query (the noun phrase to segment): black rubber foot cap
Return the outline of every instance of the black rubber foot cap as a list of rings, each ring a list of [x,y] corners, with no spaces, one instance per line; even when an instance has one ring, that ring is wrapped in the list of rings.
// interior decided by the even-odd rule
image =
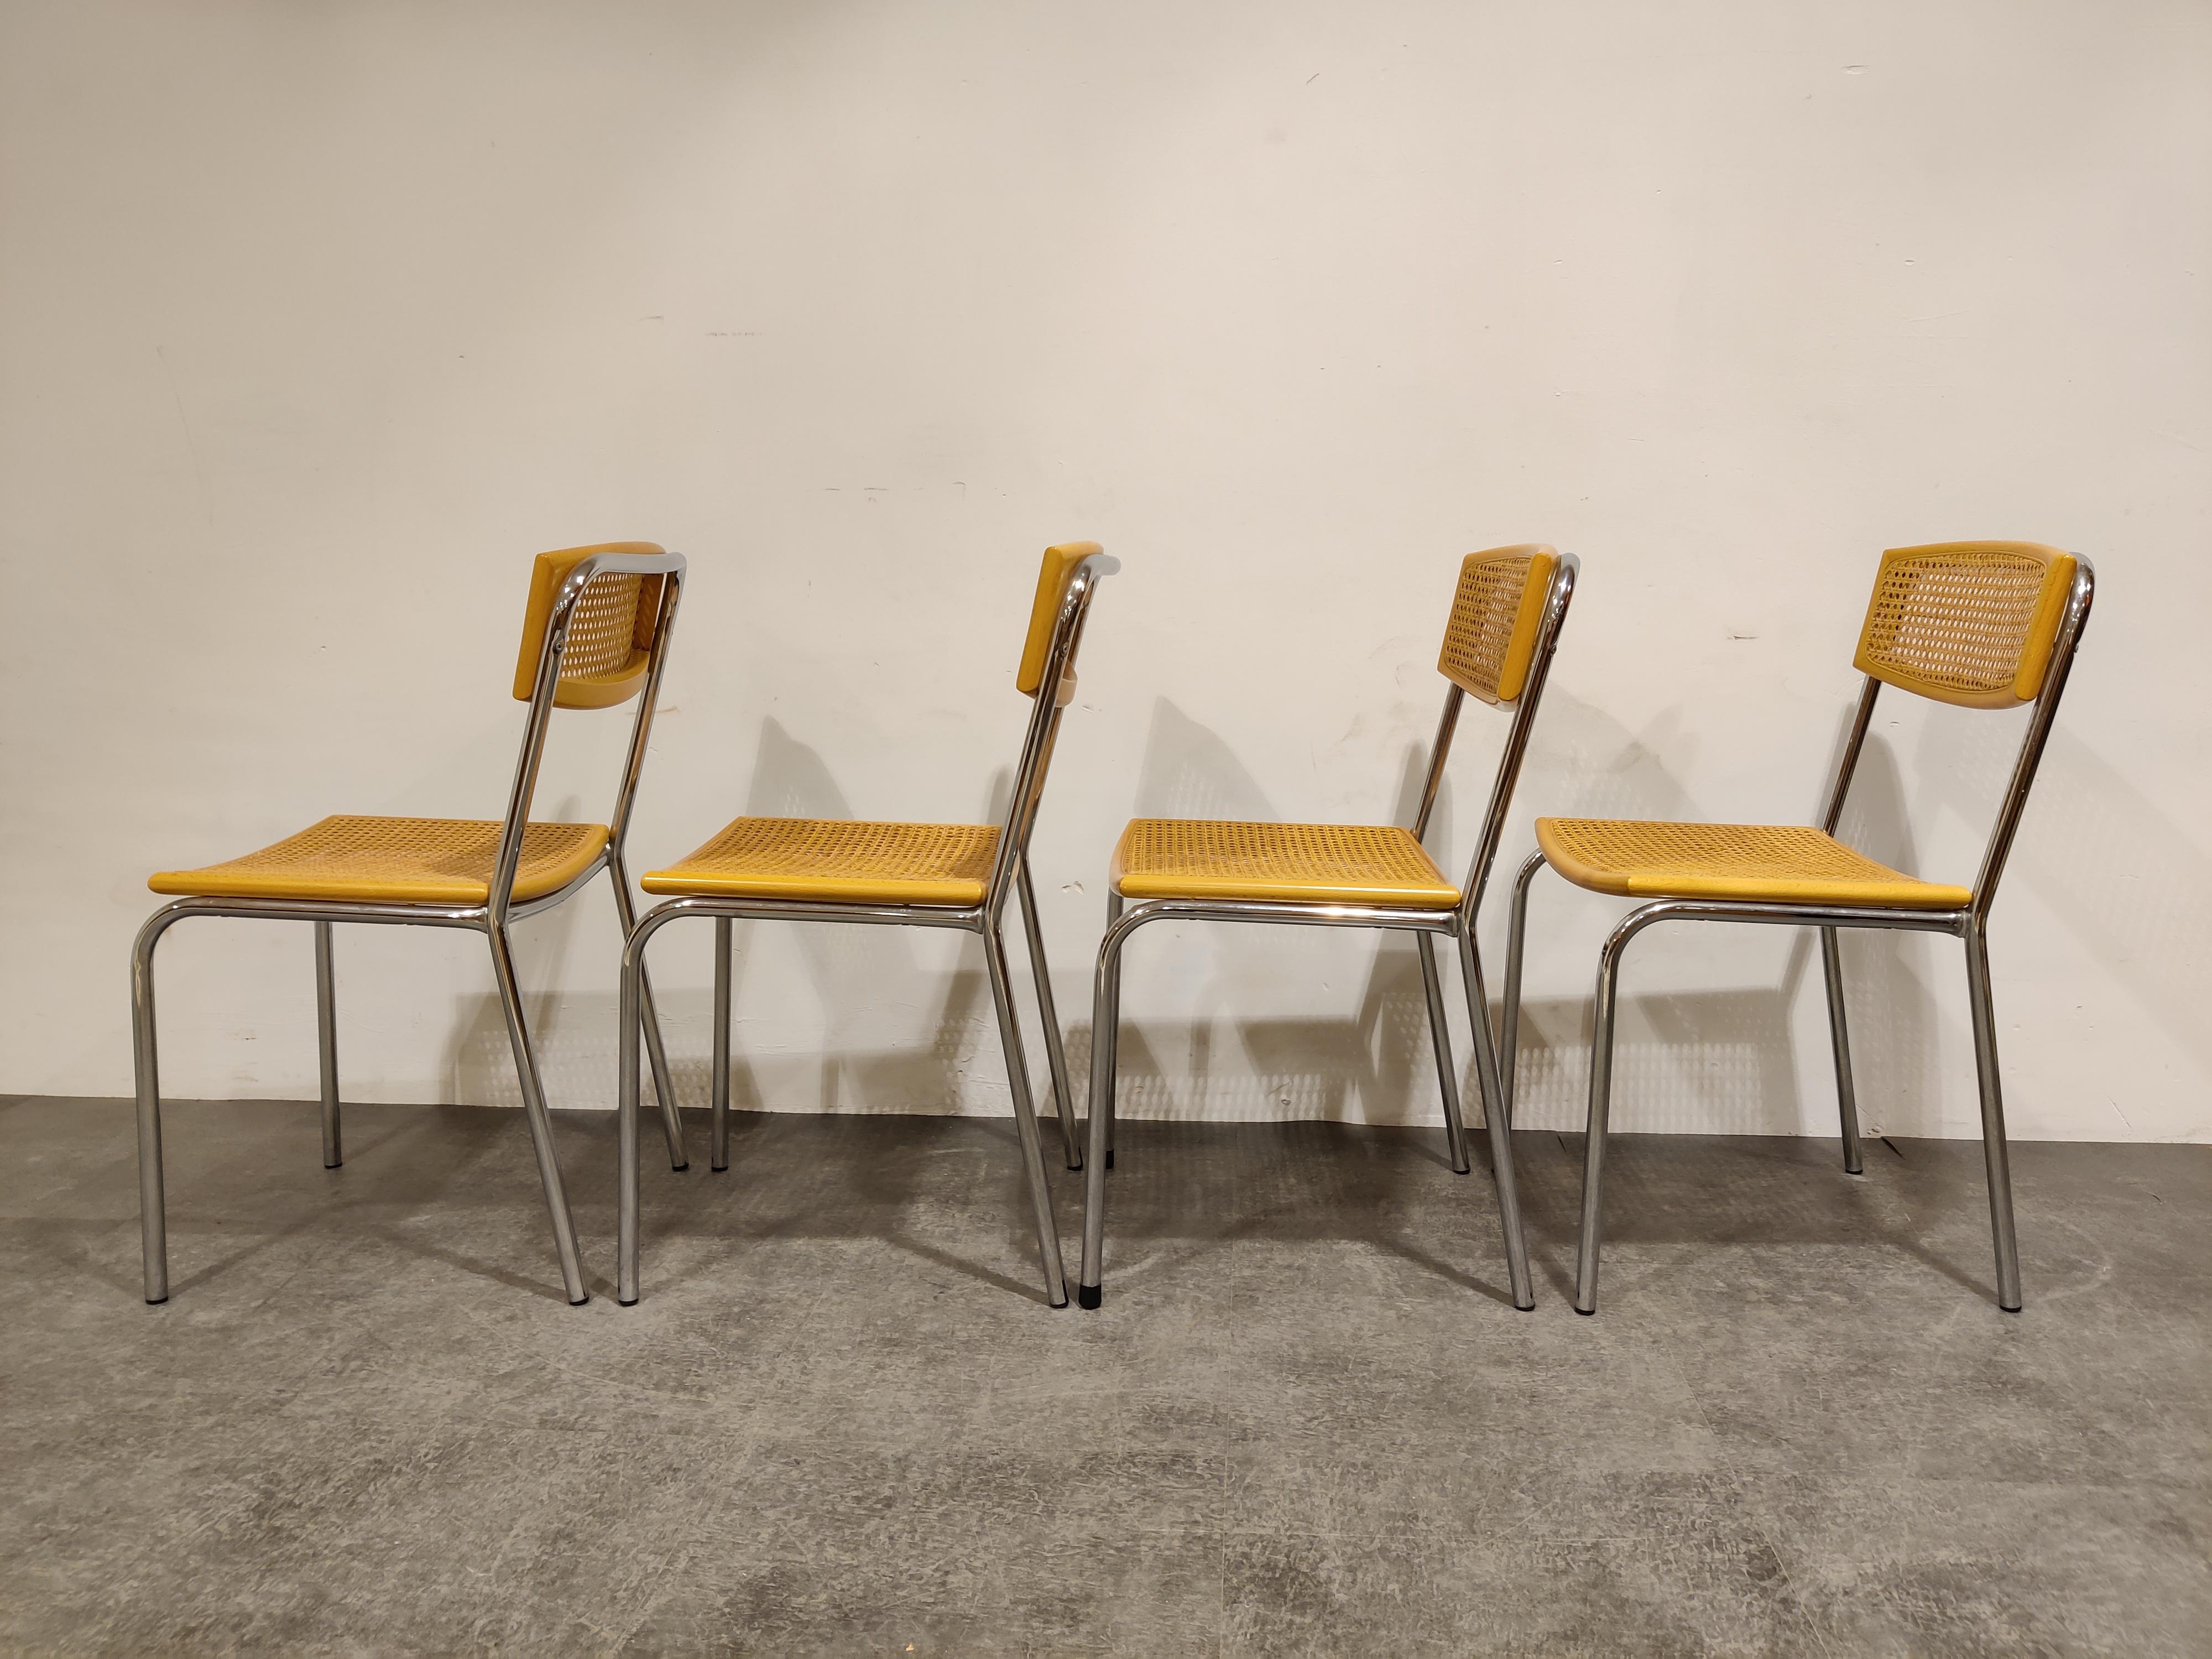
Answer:
[[[617,1297],[618,1306],[634,1306],[637,1304],[637,1297],[624,1298]]]
[[[672,1164],[672,1172],[680,1173],[687,1171],[690,1167],[688,1160],[683,1163]]]
[[[339,1163],[326,1163],[323,1167],[327,1170],[343,1168],[343,1161]]]
[[[588,1294],[572,1299],[569,1305],[574,1306],[579,1306],[586,1305],[591,1299]]]
[[[147,1298],[147,1305],[153,1306],[165,1305],[169,1298],[166,1296],[157,1298]]]
[[[1583,1316],[1594,1316],[1596,1310],[1593,1309],[1584,1309],[1578,1307],[1575,1310],[1577,1315]]]
[[[710,1164],[711,1170],[717,1173],[726,1172],[729,1167],[726,1163]]]
[[[1094,1310],[1101,1307],[1103,1300],[1103,1286],[1080,1285],[1078,1291],[1079,1304],[1082,1309]]]
[[[1115,1168],[1115,1152],[1109,1148],[1105,1156],[1105,1165],[1109,1170]]]
[[[2006,1307],[2000,1304],[2000,1310],[2016,1315],[2022,1311],[2021,1308],[2018,1306]]]
[[[1532,1301],[1527,1304],[1516,1303],[1514,1305],[1516,1311],[1531,1312],[1535,1310],[1535,1304]]]

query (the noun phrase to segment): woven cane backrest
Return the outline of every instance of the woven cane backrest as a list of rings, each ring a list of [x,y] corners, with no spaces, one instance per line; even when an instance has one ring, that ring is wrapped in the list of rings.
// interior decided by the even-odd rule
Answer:
[[[1439,672],[1464,691],[1493,705],[1512,704],[1524,687],[1558,556],[1548,545],[1524,544],[1469,554],[1463,562],[1438,665]]]
[[[1097,543],[1077,542],[1047,548],[1043,556],[1017,679],[1018,690],[1033,696],[1039,691],[1057,617],[1072,576],[1083,560],[1103,550]]]
[[[2033,701],[2040,690],[2078,562],[2071,554],[2029,543],[1972,542],[1892,549],[1884,553],[1855,659],[1856,668],[1886,683],[1948,704],[2002,709]]]
[[[594,578],[570,611],[555,702],[561,708],[606,708],[626,702],[644,685],[660,609],[663,577],[608,572]],[[650,543],[620,543],[572,549],[539,555],[535,565],[514,684],[514,696],[526,702],[532,696],[555,597],[572,568],[585,557],[596,554],[660,555],[664,550]]]

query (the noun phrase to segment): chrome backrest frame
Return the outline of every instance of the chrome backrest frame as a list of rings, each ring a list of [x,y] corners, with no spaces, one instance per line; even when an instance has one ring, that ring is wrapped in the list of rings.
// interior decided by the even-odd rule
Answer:
[[[1472,930],[1499,846],[1559,639],[1579,574],[1579,557],[1571,553],[1559,553],[1550,579],[1538,631],[1521,693],[1510,706],[1514,715],[1498,763],[1477,848],[1470,862],[1459,908],[1463,926]],[[1466,695],[1456,684],[1449,684],[1411,830],[1417,842],[1425,840]]]
[[[1017,860],[1025,860],[1065,704],[1065,697],[1089,609],[1100,579],[1120,571],[1120,561],[1102,551],[1085,556],[1073,569],[1064,589],[1034,699],[1035,707],[1024,736],[1006,817],[987,885],[983,912],[995,919],[1011,890]]]
[[[2088,559],[2076,553],[2075,572],[2040,687],[1972,886],[1966,916],[1977,927],[1986,918],[2017,830],[2094,599],[2094,568]],[[1883,682],[1869,674],[1865,680],[1820,824],[1823,833],[1835,834]]]
[[[687,563],[684,555],[666,552],[658,555],[600,553],[580,559],[568,571],[553,599],[541,647],[520,750],[509,794],[487,907],[492,925],[503,924],[511,906],[524,836],[555,702],[568,629],[577,605],[592,580],[600,575],[632,574],[662,577],[653,639],[611,823],[608,850],[619,858],[633,810]]]
[[[2019,825],[2094,599],[2094,572],[2091,561],[2076,554],[2075,571],[2044,676],[2002,804],[1973,885],[1969,913],[1978,925],[1987,915]]]

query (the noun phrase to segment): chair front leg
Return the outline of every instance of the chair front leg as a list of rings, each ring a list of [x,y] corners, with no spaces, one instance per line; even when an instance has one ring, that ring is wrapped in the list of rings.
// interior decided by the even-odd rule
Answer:
[[[1018,894],[1024,927],[1025,939],[1042,1021],[1054,1105],[1067,1170],[1079,1170],[1084,1166],[1076,1133],[1074,1110],[1062,1037],[1057,1018],[1036,903],[1026,853],[1017,861]]]
[[[1042,1263],[1049,1305],[1064,1307],[1068,1300],[1050,1192],[1042,1160],[1041,1137],[1034,1110],[1024,1054],[1015,1012],[1003,941],[993,919],[988,919],[983,934],[988,968],[1010,1082],[1024,1171],[1033,1203]]]
[[[1084,1309],[1097,1310],[1103,1303],[1103,1253],[1107,1172],[1112,1164],[1111,1140],[1117,1067],[1118,1014],[1121,951],[1126,936],[1116,925],[1110,925],[1101,945],[1095,980],[1089,1127],[1089,1156],[1079,1301]],[[1118,895],[1109,895],[1109,925],[1119,923],[1123,903]]]
[[[1105,1134],[1104,1167],[1109,1171],[1115,1167],[1115,1089],[1109,1085],[1104,1095]],[[1109,1049],[1118,1036],[1120,974],[1118,962],[1110,988],[1110,998],[1105,1030]],[[1109,931],[1122,915],[1126,902],[1121,895],[1109,890],[1107,897],[1107,926]],[[1091,1098],[1094,1114],[1099,1110],[1100,1095],[1094,1087]],[[1097,1040],[1096,1012],[1094,1008],[1094,1045]]]
[[[1589,1107],[1575,1307],[1578,1314],[1594,1315],[1600,1255],[1601,1190],[1613,1048],[1617,982],[1620,958],[1630,929],[1626,922],[1608,939],[1601,952],[1596,985],[1590,1066]]]
[[[495,976],[509,1034],[525,1108],[553,1231],[566,1294],[572,1305],[589,1301],[576,1244],[574,1224],[556,1151],[551,1124],[521,1003],[509,939],[504,927],[495,925],[487,928]]]
[[[1850,1055],[1844,983],[1839,945],[1839,929],[1825,926],[1820,931],[1838,1094],[1844,1169],[1853,1175],[1863,1174],[1862,1146]]]
[[[316,973],[323,1162],[325,1169],[340,1168],[343,1161],[337,1051],[332,923],[316,920],[313,927]]]
[[[1478,1086],[1481,1091],[1513,1304],[1522,1311],[1534,1310],[1533,1279],[1527,1253],[1525,1233],[1517,1199],[1517,1185],[1510,1128],[1496,1051],[1492,1043],[1486,988],[1478,951],[1470,927],[1463,924],[1458,931],[1462,973],[1474,1043]]]
[[[1976,1055],[1988,1191],[1996,1258],[1999,1307],[2015,1313],[2022,1307],[2022,1291],[1997,1056],[1994,1015],[1984,933],[1978,919],[1970,920],[1964,937]]]
[[[728,1169],[732,971],[732,923],[729,916],[714,917],[714,975],[710,1099],[710,1169],[717,1173]]]
[[[626,938],[620,976],[617,1072],[618,1201],[617,1247],[617,1302],[623,1305],[634,1305],[639,1298],[641,1186],[639,1108],[640,973],[644,942],[632,931]]]
[[[672,1170],[680,1172],[689,1168],[684,1134],[650,984],[641,970],[640,999],[647,1053],[650,1058]],[[626,941],[636,924],[629,878],[618,849],[609,848],[607,866],[615,896],[619,923]]]
[[[137,1164],[141,1206],[143,1293],[146,1303],[157,1305],[168,1300],[162,1137],[160,1108],[153,957],[160,937],[179,913],[166,908],[148,921],[134,944],[131,968],[132,1015],[137,1117]]]
[[[1439,973],[1433,951],[1433,940],[1427,933],[1418,933],[1415,939],[1421,969],[1433,1050],[1439,1079],[1449,1158],[1454,1173],[1467,1174],[1471,1170],[1455,1062],[1451,1053]]]
[[[1498,1080],[1501,1113],[1509,1129],[1511,1126],[1516,1080],[1518,1039],[1528,890],[1534,875],[1547,865],[1541,851],[1531,854],[1516,874],[1510,906],[1508,945],[1498,1045]],[[1469,915],[1463,925],[1471,929],[1474,919]]]

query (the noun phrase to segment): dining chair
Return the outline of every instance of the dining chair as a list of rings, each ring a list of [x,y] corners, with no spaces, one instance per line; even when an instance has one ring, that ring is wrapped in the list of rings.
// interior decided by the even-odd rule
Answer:
[[[644,950],[660,927],[685,916],[712,916],[716,923],[710,1165],[727,1169],[732,921],[743,919],[951,928],[980,935],[1002,1043],[1048,1300],[1055,1308],[1066,1303],[1060,1252],[1000,924],[1009,895],[1018,896],[1044,1030],[1053,1093],[1068,1167],[1080,1167],[1064,1051],[1050,987],[1030,865],[1030,842],[1062,715],[1074,692],[1076,653],[1098,581],[1121,567],[1094,543],[1075,542],[1048,548],[1042,561],[1015,685],[1034,701],[1004,821],[995,826],[739,817],[679,863],[642,875],[641,888],[665,899],[629,928],[623,959],[619,1075],[618,1300],[628,1305],[639,1299],[641,1200],[639,1146],[638,1013],[647,1004]]]
[[[149,919],[135,942],[131,973],[144,1297],[157,1304],[169,1297],[154,978],[155,945],[172,925],[193,915],[308,921],[313,925],[324,1167],[342,1166],[332,928],[340,922],[461,927],[485,934],[568,1302],[588,1300],[541,1079],[519,990],[509,934],[513,923],[556,907],[605,870],[626,933],[635,916],[623,855],[686,565],[684,556],[643,542],[605,544],[539,555],[534,565],[513,695],[529,707],[504,818],[495,821],[358,816],[331,816],[279,842],[220,865],[154,874],[149,887],[174,898]],[[638,702],[610,824],[532,821],[529,813],[553,711],[616,708]],[[672,1164],[685,1167],[682,1131],[648,987],[638,988]]]
[[[1113,1136],[1122,951],[1133,932],[1154,921],[1186,920],[1360,927],[1414,934],[1452,1167],[1462,1175],[1471,1169],[1433,940],[1456,939],[1469,1011],[1513,1304],[1526,1311],[1534,1302],[1474,926],[1580,565],[1575,557],[1533,543],[1474,553],[1462,561],[1438,666],[1449,686],[1411,827],[1137,818],[1125,828],[1109,872],[1108,925],[1097,960],[1084,1258],[1078,1299],[1086,1310],[1101,1307],[1105,1201]],[[1512,711],[1467,882],[1455,887],[1423,846],[1466,697]]]
[[[1904,547],[1883,553],[1854,659],[1865,678],[1819,827],[1539,818],[1538,847],[1517,874],[1511,908],[1501,1034],[1503,1091],[1510,1112],[1528,884],[1547,864],[1577,887],[1642,902],[1613,929],[1599,953],[1575,1306],[1581,1314],[1595,1313],[1620,961],[1630,940],[1655,922],[1690,920],[1819,927],[1846,1171],[1863,1171],[1838,940],[1843,927],[1948,933],[1964,943],[2000,1308],[2017,1312],[2022,1298],[1985,939],[1989,914],[2092,603],[2094,574],[2087,559],[2038,544],[1984,540]],[[1835,832],[1883,685],[1961,708],[2033,708],[1972,886],[1928,882],[1887,867],[1838,840]]]

